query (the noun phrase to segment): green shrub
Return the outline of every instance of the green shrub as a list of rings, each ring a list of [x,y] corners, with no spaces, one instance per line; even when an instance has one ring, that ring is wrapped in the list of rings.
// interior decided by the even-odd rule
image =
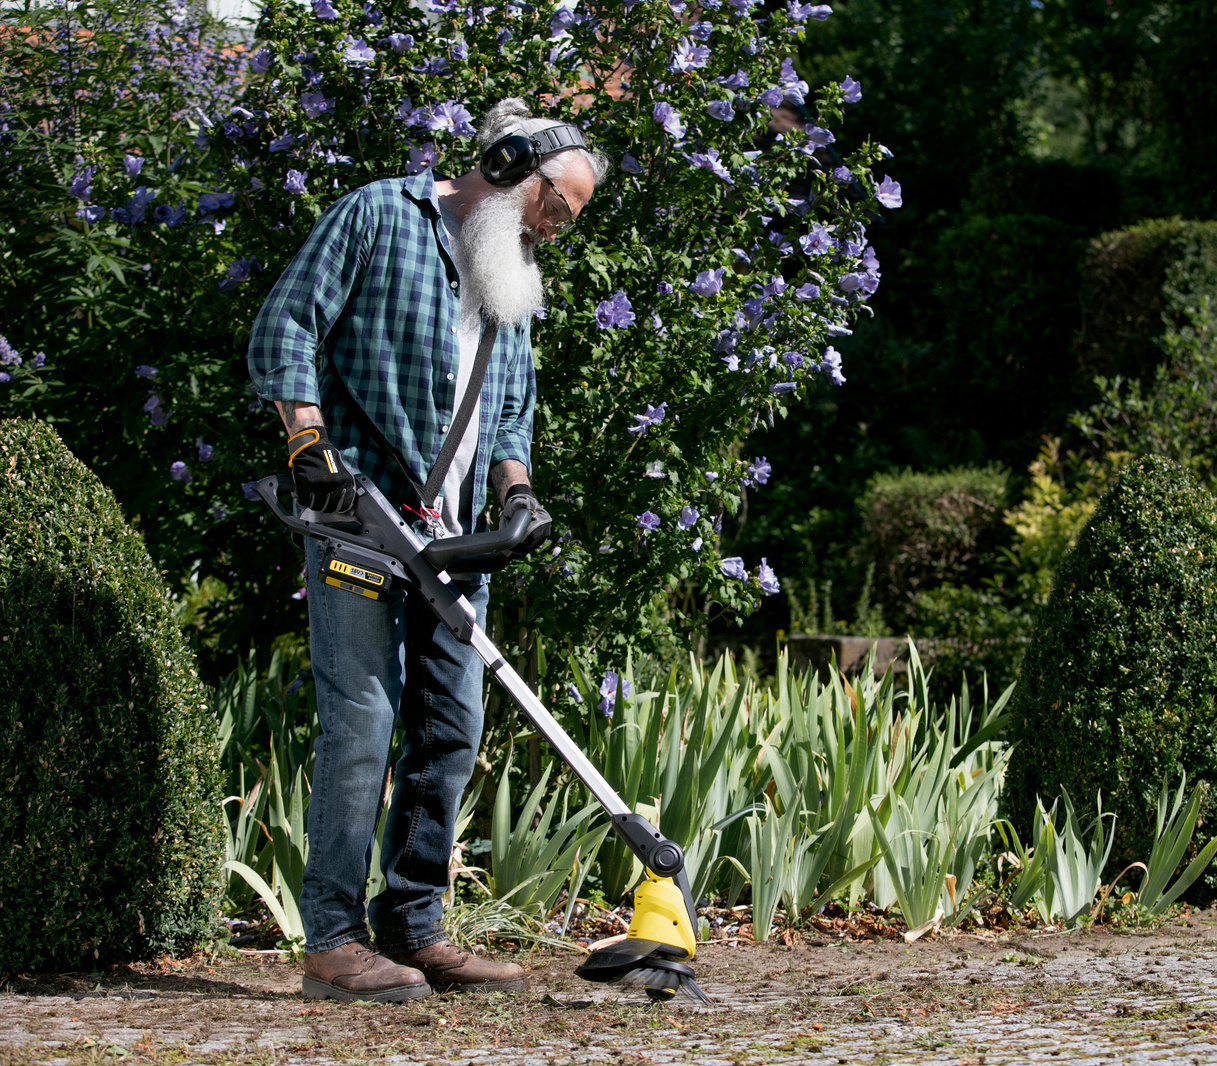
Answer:
[[[962,467],[951,470],[927,473],[908,471],[873,476],[858,502],[863,532],[859,552],[864,564],[875,564],[874,595],[887,619],[898,627],[908,623],[913,602],[920,592],[947,583],[961,585],[973,583],[1006,534],[1001,520],[1008,492],[1008,473],[999,467],[977,468]]]
[[[1075,343],[1079,370],[1085,378],[1119,375],[1147,381],[1162,361],[1161,338],[1167,326],[1178,329],[1187,325],[1187,310],[1196,308],[1204,295],[1217,296],[1217,222],[1197,222],[1175,218],[1146,220],[1128,228],[1103,235],[1092,241],[1082,268],[1081,296],[1084,312],[1084,326]]]
[[[139,536],[128,527],[110,491],[66,449],[53,430],[40,423],[6,419],[0,425],[0,732],[6,740],[0,754],[0,970],[28,970],[142,956],[179,948],[208,935],[215,923],[222,846],[216,725],[186,644],[174,623],[172,601]]]
[[[1117,813],[1115,858],[1145,860],[1153,844],[1155,803],[1163,780],[1185,770],[1190,781],[1217,781],[1217,503],[1178,466],[1159,456],[1133,460],[1098,507],[1061,567],[1027,653],[1013,704],[1012,739],[1019,742],[1011,763],[1007,795],[1013,817],[1028,826],[1037,794],[1054,798],[1062,787],[1086,807],[1101,789],[1104,809]]]

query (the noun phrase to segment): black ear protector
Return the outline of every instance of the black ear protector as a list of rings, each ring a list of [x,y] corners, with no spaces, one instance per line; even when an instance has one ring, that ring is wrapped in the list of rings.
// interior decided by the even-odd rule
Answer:
[[[587,147],[581,131],[571,124],[559,123],[528,134],[517,132],[511,133],[497,140],[488,147],[482,157],[480,167],[481,173],[489,184],[499,187],[515,186],[537,171],[545,157],[567,149]]]

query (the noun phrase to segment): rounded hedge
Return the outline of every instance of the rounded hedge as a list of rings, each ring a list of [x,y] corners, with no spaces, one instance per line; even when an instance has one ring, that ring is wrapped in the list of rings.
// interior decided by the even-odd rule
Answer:
[[[1147,860],[1154,837],[1154,809],[1165,773],[1174,781],[1184,769],[1190,781],[1217,784],[1217,502],[1175,463],[1151,455],[1132,462],[1099,505],[1060,570],[1029,647],[1013,701],[1012,739],[1017,741],[1007,780],[1007,802],[1018,823],[1028,825],[1037,792],[1049,804],[1064,785],[1080,809],[1093,810],[1096,791],[1102,790],[1104,810],[1117,813],[1114,861]]]
[[[216,727],[205,688],[196,676],[191,654],[174,621],[172,601],[138,534],[128,527],[110,491],[66,449],[53,430],[38,422],[0,420],[0,706],[0,945],[0,971],[27,971],[138,957],[179,949],[211,934],[216,926],[222,844]]]

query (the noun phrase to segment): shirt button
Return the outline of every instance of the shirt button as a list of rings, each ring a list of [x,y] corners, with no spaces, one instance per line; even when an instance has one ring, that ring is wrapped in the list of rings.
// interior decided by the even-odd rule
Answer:
[[[450,284],[450,288],[455,291],[459,288],[459,283],[456,281],[452,281]]]
[[[441,432],[447,432],[449,428],[449,426],[445,424],[441,426]]]
[[[449,372],[446,376],[447,380],[453,380],[455,375],[454,374],[454,373]]]
[[[455,326],[451,326],[450,328],[450,332],[455,333],[457,332],[457,327]]]

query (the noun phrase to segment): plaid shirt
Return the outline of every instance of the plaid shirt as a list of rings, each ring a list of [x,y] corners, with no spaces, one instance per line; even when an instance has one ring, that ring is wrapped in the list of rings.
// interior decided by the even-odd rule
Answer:
[[[418,484],[425,484],[454,415],[460,314],[459,281],[439,214],[433,178],[429,170],[417,176],[377,181],[343,196],[326,210],[269,295],[253,325],[247,361],[257,394],[264,401],[296,401],[320,406],[333,441],[348,465],[370,476],[390,500],[416,503],[416,496],[392,458],[367,433],[359,414],[350,409],[332,375],[335,367],[352,396],[404,459]],[[485,505],[489,467],[510,458],[530,467],[535,380],[528,321],[500,326],[482,390],[471,514],[461,515],[464,532],[471,532]]]

